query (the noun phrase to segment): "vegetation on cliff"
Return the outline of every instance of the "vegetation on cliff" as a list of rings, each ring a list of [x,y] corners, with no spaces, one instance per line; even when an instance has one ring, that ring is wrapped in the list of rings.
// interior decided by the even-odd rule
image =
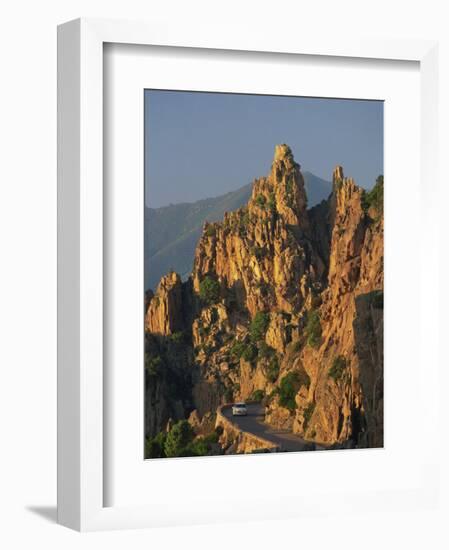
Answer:
[[[155,437],[147,437],[145,441],[145,458],[164,458],[194,456],[205,456],[209,455],[220,454],[219,438],[221,433],[221,429],[215,429],[205,436],[196,434],[194,429],[187,420],[180,420],[165,432],[161,431]]]

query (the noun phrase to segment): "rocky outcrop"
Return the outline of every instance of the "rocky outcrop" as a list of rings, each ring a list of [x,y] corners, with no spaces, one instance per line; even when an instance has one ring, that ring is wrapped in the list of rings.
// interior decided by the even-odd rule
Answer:
[[[240,309],[246,309],[251,316],[262,310],[279,310],[290,312],[300,310],[310,290],[310,286],[317,282],[325,270],[319,257],[314,254],[306,232],[309,226],[303,178],[288,145],[276,146],[275,156],[269,176],[255,180],[252,195],[247,207],[225,215],[223,223],[208,224],[197,247],[193,272],[193,284],[195,291],[199,292],[201,280],[208,275],[215,276]],[[301,284],[304,279],[308,285]]]
[[[320,338],[316,345],[305,345],[298,354],[297,358],[311,380],[308,388],[302,387],[295,397],[296,406],[294,414],[293,431],[308,439],[327,444],[352,440],[359,446],[363,437],[382,422],[373,418],[380,415],[378,408],[371,410],[365,403],[367,393],[371,392],[373,375],[378,381],[376,392],[383,395],[383,387],[379,373],[383,372],[383,361],[379,339],[382,332],[380,321],[383,317],[383,219],[375,221],[368,216],[363,207],[363,191],[349,178],[344,178],[342,168],[338,166],[334,173],[334,191],[328,205],[332,229],[329,253],[329,270],[327,286],[320,295],[320,304],[316,311],[320,326]],[[361,314],[364,296],[373,292],[379,297],[375,322]],[[364,358],[362,370],[360,348],[373,340],[377,343],[375,360],[369,362]],[[369,440],[380,442],[381,438],[373,437]],[[376,401],[378,407],[382,400],[380,395]],[[373,369],[377,371],[377,376],[369,372]]]
[[[206,223],[196,250],[191,280],[183,284],[178,275],[171,273],[162,279],[154,296],[147,296],[146,330],[148,334],[169,338],[181,333],[184,343],[183,370],[188,373],[191,386],[190,401],[183,400],[185,418],[195,408],[198,422],[225,403],[250,399],[256,394],[266,404],[266,420],[276,427],[291,430],[308,440],[325,445],[378,446],[383,442],[383,340],[383,212],[378,188],[375,201],[338,167],[334,170],[332,196],[308,210],[303,177],[290,148],[285,145],[277,145],[269,175],[254,181],[251,197],[245,207],[225,214],[222,222]]]
[[[268,192],[274,194],[274,201],[277,211],[286,224],[292,225],[304,229],[308,226],[307,207],[307,198],[306,196],[303,177],[300,171],[300,166],[294,160],[292,152],[288,145],[284,144],[280,145],[276,145],[274,155],[270,176],[265,180],[260,180],[268,183]],[[254,185],[252,198],[257,202],[259,194],[262,190],[262,184],[258,187]],[[270,199],[270,195],[266,198]]]
[[[180,276],[177,273],[171,272],[162,278],[157,288],[156,294],[150,298],[147,294],[146,300],[149,302],[147,306],[145,320],[145,330],[153,334],[168,335],[184,329],[182,294],[183,296],[182,283]]]

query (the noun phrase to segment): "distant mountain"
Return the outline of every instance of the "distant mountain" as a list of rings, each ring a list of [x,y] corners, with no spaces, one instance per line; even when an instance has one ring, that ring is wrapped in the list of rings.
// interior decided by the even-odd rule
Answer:
[[[201,235],[203,225],[206,220],[210,222],[219,221],[223,218],[224,212],[234,211],[247,203],[251,195],[253,183],[251,183],[219,197],[205,199],[192,203],[182,203],[154,209],[145,207],[145,288],[155,289],[162,276],[172,269],[181,275],[182,279],[188,277],[192,268],[195,248]],[[331,183],[316,176],[309,172],[303,172],[305,187],[308,200],[308,206],[312,207],[328,197],[332,189]]]
[[[308,209],[318,204],[323,200],[327,199],[331,193],[332,189],[332,185],[330,181],[325,180],[309,172],[305,171],[303,174],[306,194],[308,202]]]

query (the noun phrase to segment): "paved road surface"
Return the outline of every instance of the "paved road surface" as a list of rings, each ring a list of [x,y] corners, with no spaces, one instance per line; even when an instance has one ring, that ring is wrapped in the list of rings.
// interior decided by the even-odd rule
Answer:
[[[310,450],[310,445],[299,437],[289,432],[273,429],[264,423],[264,407],[259,404],[247,404],[248,416],[232,416],[232,409],[224,408],[223,413],[230,421],[239,426],[241,430],[252,433],[270,441],[280,446],[282,451],[297,451]]]

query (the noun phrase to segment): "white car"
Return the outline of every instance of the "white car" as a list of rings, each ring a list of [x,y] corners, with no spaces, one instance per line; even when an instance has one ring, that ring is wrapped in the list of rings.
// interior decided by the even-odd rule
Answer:
[[[235,416],[246,416],[247,414],[247,408],[245,403],[235,403],[232,407],[232,415]]]

